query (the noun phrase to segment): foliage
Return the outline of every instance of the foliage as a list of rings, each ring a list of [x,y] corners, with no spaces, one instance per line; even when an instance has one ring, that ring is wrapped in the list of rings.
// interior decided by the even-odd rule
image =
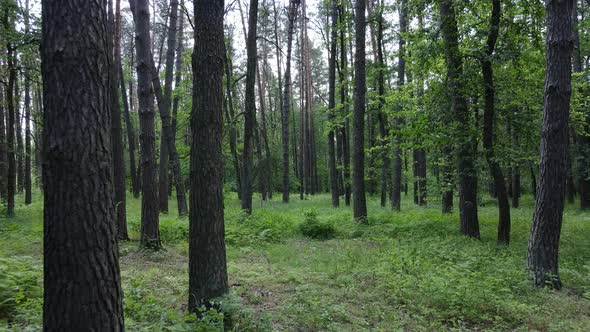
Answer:
[[[333,238],[335,234],[335,229],[333,225],[329,223],[319,221],[317,212],[315,210],[312,210],[304,212],[304,221],[299,226],[299,230],[302,235],[312,238],[317,239],[321,239],[323,240]]]

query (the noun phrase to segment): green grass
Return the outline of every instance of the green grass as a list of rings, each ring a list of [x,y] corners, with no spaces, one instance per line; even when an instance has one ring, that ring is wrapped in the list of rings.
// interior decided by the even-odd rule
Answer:
[[[161,216],[161,232],[166,250],[155,253],[139,251],[137,242],[140,219],[140,201],[128,197],[128,220],[132,241],[122,243],[120,250],[126,326],[129,331],[199,331],[221,330],[225,319],[226,329],[245,330],[359,331],[364,330],[390,331],[395,330],[489,330],[590,331],[590,214],[571,206],[566,209],[560,249],[560,268],[564,289],[560,291],[533,289],[524,268],[533,204],[529,197],[525,197],[522,208],[513,210],[512,241],[510,247],[497,247],[496,242],[497,211],[492,201],[482,201],[480,208],[481,242],[458,235],[458,214],[442,215],[434,202],[430,208],[415,207],[406,196],[401,214],[379,207],[376,197],[369,200],[369,225],[358,225],[352,221],[350,208],[332,209],[329,195],[321,195],[302,201],[295,198],[288,206],[278,201],[266,203],[255,202],[253,216],[241,213],[236,196],[229,193],[226,198],[226,233],[230,295],[220,300],[214,309],[204,310],[199,318],[186,314],[187,287],[188,219],[178,217],[173,213]],[[18,204],[14,219],[0,218],[0,330],[38,330],[41,324],[42,296],[42,204],[36,195],[34,204],[28,207]],[[170,210],[175,212],[175,200],[171,199]]]

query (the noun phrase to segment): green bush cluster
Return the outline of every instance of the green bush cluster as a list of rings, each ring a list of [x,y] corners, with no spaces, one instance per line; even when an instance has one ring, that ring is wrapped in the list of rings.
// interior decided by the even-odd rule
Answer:
[[[335,226],[329,223],[318,221],[318,215],[317,211],[312,209],[308,211],[304,212],[304,221],[299,226],[299,230],[301,234],[307,237],[324,240],[329,239],[335,237],[336,231]]]

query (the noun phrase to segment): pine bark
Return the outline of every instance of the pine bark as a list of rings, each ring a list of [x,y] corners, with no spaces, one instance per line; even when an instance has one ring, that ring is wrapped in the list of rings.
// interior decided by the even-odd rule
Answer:
[[[336,76],[337,27],[338,17],[337,0],[332,0],[330,11],[331,19],[331,32],[329,52],[329,77],[328,116],[328,124],[329,128],[328,135],[328,161],[330,188],[333,207],[339,207],[339,190],[337,176],[336,160],[335,137],[335,132],[336,124],[334,123],[336,102],[335,104]]]
[[[120,279],[114,202],[110,124],[111,120],[109,81],[110,70],[108,37],[107,0],[89,1],[75,0],[57,4],[53,1],[43,0],[42,5],[42,44],[41,48],[43,84],[44,118],[43,149],[44,159],[44,282],[43,326],[45,331],[124,331],[121,283]]]
[[[287,42],[286,66],[284,80],[284,88],[283,92],[281,121],[282,129],[281,142],[282,140],[282,168],[283,202],[288,203],[289,201],[289,190],[290,186],[289,171],[289,118],[291,103],[291,61],[293,37],[295,25],[296,24],[299,0],[291,0],[289,4],[288,19]]]
[[[497,240],[499,244],[509,244],[510,238],[510,209],[504,176],[501,167],[496,158],[494,148],[494,126],[495,100],[495,91],[492,62],[492,58],[498,37],[501,12],[501,0],[492,0],[492,10],[490,22],[490,28],[488,34],[483,58],[481,60],[485,101],[484,112],[483,135],[483,143],[485,151],[485,156],[493,179],[498,201],[499,218],[498,223],[498,236]]]
[[[571,92],[571,59],[574,40],[572,30],[572,14],[575,0],[547,0],[545,4],[546,10],[547,34],[545,90],[543,121],[541,136],[541,156],[539,170],[539,181],[536,200],[536,204],[528,246],[527,267],[534,279],[534,284],[538,287],[551,286],[556,289],[561,289],[561,283],[558,268],[558,252],[564,205],[565,187],[565,178],[567,170],[566,157],[568,146],[568,127]]]
[[[193,74],[193,98],[191,120],[192,143],[191,148],[191,168],[189,255],[189,310],[194,311],[210,299],[227,293],[228,289],[225,242],[224,243],[223,156],[222,150],[223,72],[225,53],[223,24],[224,6],[223,0],[194,0],[195,40],[192,62]]]
[[[130,0],[131,11],[134,15],[135,27],[135,35],[137,59],[137,66],[139,110],[140,142],[140,157],[142,184],[142,205],[140,239],[140,244],[142,248],[157,250],[161,248],[159,224],[157,168],[155,158],[155,117],[152,86],[152,77],[153,59],[150,48],[150,17],[148,0]]]
[[[459,50],[459,36],[454,5],[454,0],[441,0],[439,9],[442,22],[441,30],[445,45],[449,91],[452,99],[452,109],[458,128],[455,134],[458,144],[456,153],[457,157],[457,167],[459,179],[459,194],[460,228],[461,233],[467,236],[476,238],[480,237],[477,209],[477,180],[473,157],[473,141],[470,132],[470,122],[469,110],[465,93],[465,83],[463,77],[463,60]]]
[[[365,43],[366,35],[365,0],[355,0],[355,46],[356,48],[354,69],[355,73],[353,122],[353,145],[352,153],[353,171],[352,180],[353,202],[353,215],[354,219],[360,222],[366,222],[367,213],[364,172],[364,162],[365,158],[364,143],[365,112],[366,90],[366,58]]]

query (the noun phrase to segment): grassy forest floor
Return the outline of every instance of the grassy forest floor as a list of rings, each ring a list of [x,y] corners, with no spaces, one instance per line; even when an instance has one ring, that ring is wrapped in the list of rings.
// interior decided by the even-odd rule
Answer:
[[[406,196],[401,214],[379,207],[377,198],[371,198],[369,204],[369,225],[358,225],[351,221],[351,208],[331,209],[329,195],[320,195],[301,202],[296,196],[289,205],[281,204],[279,196],[263,206],[257,201],[253,216],[244,216],[234,195],[226,197],[226,233],[230,295],[220,300],[215,309],[203,310],[200,319],[185,313],[188,289],[188,218],[179,218],[173,213],[161,216],[161,232],[165,250],[155,253],[138,250],[138,233],[140,221],[140,201],[128,197],[128,219],[132,240],[120,245],[126,328],[130,331],[199,331],[221,330],[224,319],[226,328],[233,330],[357,331],[362,330],[491,330],[590,331],[590,213],[584,213],[572,206],[566,209],[560,249],[560,270],[565,289],[558,291],[533,289],[524,269],[528,236],[533,207],[530,197],[524,199],[523,208],[513,209],[512,244],[500,249],[496,244],[497,209],[489,200],[480,208],[481,242],[458,235],[458,212],[443,217],[437,204],[427,208],[415,207]],[[0,218],[0,330],[40,330],[42,313],[42,204],[38,195],[33,205],[24,207],[21,196],[17,198],[16,218]],[[170,210],[175,212],[175,200],[171,199]]]

